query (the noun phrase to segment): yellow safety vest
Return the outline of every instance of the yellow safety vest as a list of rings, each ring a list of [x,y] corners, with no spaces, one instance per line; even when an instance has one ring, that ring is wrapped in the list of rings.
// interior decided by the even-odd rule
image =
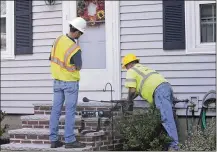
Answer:
[[[70,60],[73,55],[79,50],[80,50],[80,47],[65,35],[60,35],[56,40],[52,48],[51,55],[51,73],[53,78],[58,80],[67,81],[79,81],[80,79],[80,74],[78,70],[77,71],[75,65],[70,64]]]
[[[136,65],[128,70],[127,73],[125,84],[126,89],[127,88],[131,87],[136,88],[137,93],[144,99],[150,103],[153,103],[153,95],[155,90],[160,84],[164,82],[168,82],[165,78],[154,70],[149,68],[145,66],[140,64],[136,64]]]

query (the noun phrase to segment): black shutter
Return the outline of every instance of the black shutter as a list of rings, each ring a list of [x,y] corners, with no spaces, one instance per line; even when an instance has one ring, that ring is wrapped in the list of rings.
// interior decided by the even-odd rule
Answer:
[[[166,50],[176,50],[185,49],[186,45],[185,40],[185,1],[183,0],[163,0],[163,49]]]
[[[16,55],[27,54],[31,54],[33,53],[33,49],[32,26],[32,0],[15,0],[15,53]]]

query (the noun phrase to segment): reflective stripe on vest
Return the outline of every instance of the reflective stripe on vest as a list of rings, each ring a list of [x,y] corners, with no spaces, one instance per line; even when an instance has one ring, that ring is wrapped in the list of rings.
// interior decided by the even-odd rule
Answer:
[[[54,57],[56,49],[56,46],[58,42],[62,36],[58,37],[58,38],[54,46],[53,58],[52,56],[51,58],[51,62],[53,62],[57,64],[63,68],[65,68],[67,71],[72,72],[76,70],[76,67],[72,65],[71,67],[70,65],[70,67],[66,65],[67,63],[67,61],[69,57],[74,50],[78,47],[76,43],[75,43],[69,47],[69,48],[66,52],[64,56],[64,62],[60,61],[61,60],[56,57]]]
[[[59,36],[56,41],[54,47],[53,57],[54,55],[55,57],[55,53],[57,44],[62,36]]]
[[[151,72],[146,75],[142,72],[136,68],[135,67],[131,68],[139,75],[143,77],[143,78],[140,84],[138,91],[141,97],[141,92],[144,85],[146,79],[153,74],[158,74],[158,72]]]
[[[78,47],[77,44],[74,43],[71,47],[70,45],[70,47],[66,52],[64,56],[64,63],[66,64],[69,57],[71,53],[73,53],[74,50]]]
[[[76,67],[74,66],[69,67],[65,66],[65,63],[61,62],[58,58],[54,57],[51,57],[51,61],[57,64],[63,68],[65,68],[67,71],[72,72],[76,70]]]

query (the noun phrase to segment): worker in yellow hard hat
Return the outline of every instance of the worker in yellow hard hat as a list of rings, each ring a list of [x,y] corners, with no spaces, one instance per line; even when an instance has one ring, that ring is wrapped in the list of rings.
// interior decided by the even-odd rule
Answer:
[[[65,143],[65,148],[82,148],[86,146],[85,144],[81,143],[76,140],[74,131],[75,121],[75,115],[77,103],[78,96],[80,75],[80,71],[82,67],[81,48],[76,43],[75,39],[77,39],[84,33],[87,23],[82,17],[78,17],[69,22],[69,33],[65,35],[60,35],[55,41],[52,47],[50,56],[51,72],[52,78],[54,79],[53,84],[53,93],[54,91],[53,99],[53,103],[50,120],[49,126],[50,130],[50,136],[49,136],[51,143],[51,148],[55,148],[63,146],[62,142],[58,140],[58,131],[59,119],[61,114],[61,110],[64,102],[65,102],[65,114],[66,112],[65,121],[65,125],[64,129],[65,129],[64,135]]]
[[[133,101],[138,95],[145,100],[151,104],[155,104],[156,106],[159,110],[161,114],[162,124],[167,132],[168,134],[173,140],[171,143],[169,148],[173,150],[177,150],[178,148],[178,139],[177,130],[173,114],[172,106],[173,100],[173,93],[172,88],[168,81],[160,74],[154,70],[150,68],[139,63],[139,59],[133,54],[128,54],[123,58],[122,63],[122,68],[127,70],[126,78],[125,83],[125,87],[129,89],[127,100],[130,102],[134,102]]]

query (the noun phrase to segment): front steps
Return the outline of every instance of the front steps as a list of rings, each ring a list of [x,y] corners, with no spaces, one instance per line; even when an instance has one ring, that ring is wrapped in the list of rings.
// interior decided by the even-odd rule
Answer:
[[[37,128],[33,129],[29,128],[24,128],[20,129],[14,130],[9,131],[11,141],[17,143],[25,143],[42,144],[50,144],[49,137],[49,129],[45,129]],[[102,130],[98,132],[94,133],[88,133],[84,135],[81,135],[79,134],[77,129],[74,130],[77,139],[82,142],[86,144],[87,145],[91,145],[95,143],[93,142],[99,141],[101,136],[105,135],[105,132]],[[59,131],[59,137],[61,141],[64,141],[64,131],[65,130],[61,129]]]
[[[75,125],[74,130],[75,128],[76,139],[81,142],[86,144],[86,148],[65,149],[64,146],[59,148],[50,149],[49,132],[49,123],[51,108],[52,104],[38,104],[34,106],[34,115],[27,115],[21,117],[22,123],[22,129],[10,130],[8,132],[10,136],[10,144],[1,145],[1,151],[9,150],[12,151],[31,151],[29,150],[38,151],[88,151],[109,150],[113,149],[112,141],[111,132],[110,126],[106,126],[102,123],[110,121],[108,118],[101,118],[101,130],[93,133],[88,133],[84,135],[77,130],[81,127],[81,120],[85,121],[85,130],[94,130],[97,128],[97,124],[98,118],[82,118],[81,115],[76,115]],[[84,110],[92,111],[99,110],[104,110],[108,111],[112,104],[104,104],[96,103],[98,104],[92,103],[82,103],[77,105],[77,114]],[[63,107],[62,112],[62,116],[60,117],[59,130],[59,139],[64,143],[64,136],[65,114],[65,107]],[[119,148],[120,146],[119,141],[119,137],[115,135],[114,147]],[[114,115],[118,115],[117,111]]]
[[[38,114],[34,115],[30,115],[24,116],[21,117],[22,123],[22,127],[25,128],[49,128],[49,123],[50,115]],[[81,118],[81,116],[80,115],[76,115],[75,118],[75,129],[76,129],[80,128],[81,124],[81,120],[84,120],[86,128],[84,128],[89,130],[92,129],[96,129],[97,123],[97,118]],[[59,127],[60,129],[64,129],[65,123],[65,115],[61,115],[63,116],[60,116]],[[101,118],[102,122],[108,121],[110,119],[106,118]],[[102,128],[106,128],[104,127],[102,126]]]

